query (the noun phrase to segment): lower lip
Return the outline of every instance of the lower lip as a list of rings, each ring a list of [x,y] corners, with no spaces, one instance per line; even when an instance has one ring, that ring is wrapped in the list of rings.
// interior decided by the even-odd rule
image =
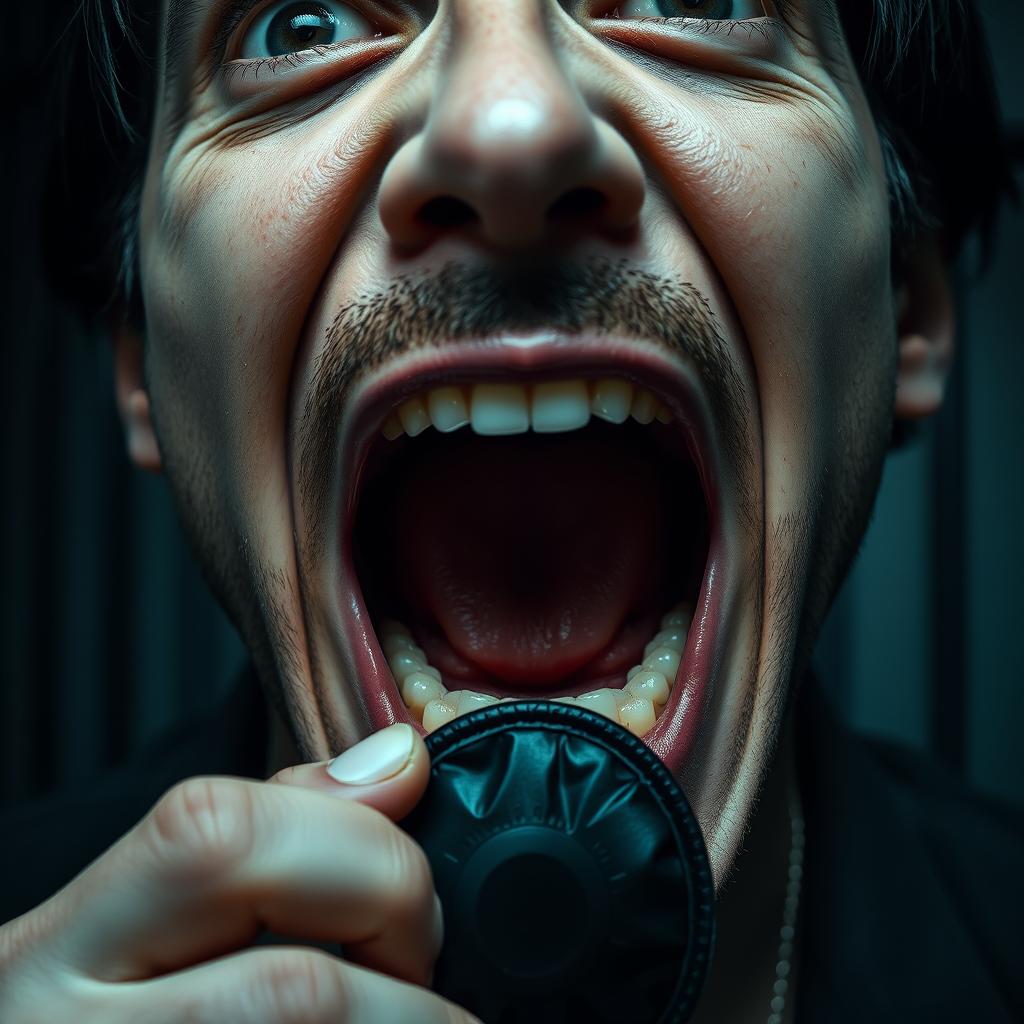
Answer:
[[[715,473],[702,454],[711,451],[709,435],[699,417],[684,417],[696,439],[691,451],[702,480],[707,501],[710,529],[708,557],[685,649],[669,699],[653,727],[642,739],[678,778],[692,751],[707,713],[716,666],[720,663],[719,642],[721,638],[722,594],[727,576],[727,560],[720,519],[719,492]],[[422,726],[412,718],[402,700],[378,642],[356,575],[350,540],[354,506],[345,506],[341,558],[341,580],[353,581],[351,589],[341,594],[341,626],[346,637],[365,715],[374,731],[405,721],[423,734]]]

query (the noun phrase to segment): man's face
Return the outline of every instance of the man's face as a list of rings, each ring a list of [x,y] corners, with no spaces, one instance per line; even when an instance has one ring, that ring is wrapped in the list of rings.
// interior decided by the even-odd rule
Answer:
[[[885,181],[876,130],[829,3],[797,3],[785,20],[761,0],[440,0],[333,0],[242,4],[202,0],[165,11],[164,65],[141,214],[146,376],[162,459],[188,530],[211,580],[242,630],[266,685],[282,696],[308,758],[321,758],[392,720],[419,720],[417,700],[432,695],[430,670],[403,695],[402,622],[448,689],[499,697],[580,695],[641,733],[687,787],[720,879],[733,859],[778,734],[788,691],[865,528],[890,432],[898,355]],[[693,611],[666,624],[687,635],[680,665],[660,654],[671,693],[658,695],[656,679],[620,712],[627,673],[678,605]],[[436,704],[427,725],[448,717]]]

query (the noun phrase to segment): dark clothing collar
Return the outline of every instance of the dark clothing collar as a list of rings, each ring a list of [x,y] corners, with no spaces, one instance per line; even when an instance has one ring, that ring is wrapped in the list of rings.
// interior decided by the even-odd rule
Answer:
[[[1024,1020],[1024,916],[1024,815],[1019,811],[981,797],[950,771],[902,747],[854,735],[840,723],[817,682],[809,679],[798,699],[797,762],[807,830],[801,928],[801,964],[797,1000],[799,1022],[981,1022],[999,1024]]]

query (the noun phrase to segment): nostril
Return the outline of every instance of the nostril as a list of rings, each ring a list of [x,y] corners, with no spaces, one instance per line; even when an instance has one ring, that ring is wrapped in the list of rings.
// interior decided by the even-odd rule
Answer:
[[[451,196],[438,196],[425,203],[418,213],[417,218],[421,223],[438,228],[448,228],[461,226],[471,222],[476,219],[476,214],[470,205],[463,201]]]
[[[551,219],[557,221],[575,221],[591,215],[600,210],[607,202],[606,198],[599,190],[588,187],[579,187],[571,190],[563,195],[550,206],[548,214]]]

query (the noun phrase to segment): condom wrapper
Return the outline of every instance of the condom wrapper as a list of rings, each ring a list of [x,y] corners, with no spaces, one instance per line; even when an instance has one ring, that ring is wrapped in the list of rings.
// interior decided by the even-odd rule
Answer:
[[[550,701],[521,701],[492,705],[453,720],[427,737],[432,774],[423,799],[402,824],[427,853],[444,913],[445,939],[435,970],[434,990],[492,1024],[680,1024],[691,1017],[709,968],[714,941],[714,893],[708,857],[697,820],[669,771],[644,743],[615,722],[581,708]]]

